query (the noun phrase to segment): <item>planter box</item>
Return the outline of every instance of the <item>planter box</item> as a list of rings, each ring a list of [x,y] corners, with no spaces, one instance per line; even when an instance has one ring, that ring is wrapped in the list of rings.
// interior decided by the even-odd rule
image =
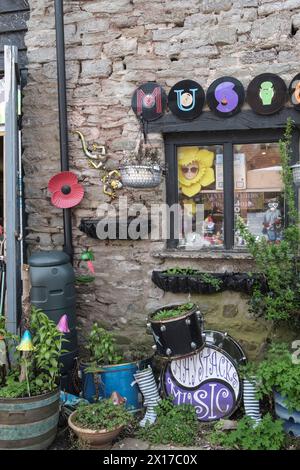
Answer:
[[[168,274],[164,271],[152,271],[152,281],[161,289],[168,292],[177,293],[205,294],[209,294],[221,292],[225,290],[232,290],[251,294],[256,280],[258,280],[260,284],[262,292],[267,292],[267,287],[266,283],[261,275],[257,274],[250,276],[246,273],[204,273],[184,275],[185,274]],[[204,281],[200,274],[208,274],[213,278],[219,281],[219,287],[217,288],[208,282]]]
[[[138,233],[138,239],[148,238],[148,236],[151,232],[151,222],[150,218],[146,219],[142,219],[132,216],[128,216],[128,218],[123,220],[118,218],[114,219],[108,220],[104,228],[105,232],[108,232],[106,237],[102,240],[110,239],[115,240],[122,239],[127,239],[129,240],[137,238],[131,238],[130,233],[128,233],[128,229],[130,225],[134,220],[139,220],[135,229]],[[98,237],[97,230],[97,225],[103,219],[96,219],[82,218],[78,229],[92,238],[98,239],[102,239]],[[113,237],[111,237],[108,231],[109,227]],[[123,237],[125,233],[126,238]]]

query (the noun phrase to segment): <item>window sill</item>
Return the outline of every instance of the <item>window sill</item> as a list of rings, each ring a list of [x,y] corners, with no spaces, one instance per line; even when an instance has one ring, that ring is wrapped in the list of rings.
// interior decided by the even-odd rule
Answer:
[[[215,260],[213,259],[229,260],[233,259],[240,260],[253,260],[252,255],[246,251],[230,251],[224,250],[216,251],[208,251],[204,250],[200,251],[196,251],[177,249],[166,249],[161,251],[155,251],[151,252],[151,256],[155,258],[164,259],[206,259]]]

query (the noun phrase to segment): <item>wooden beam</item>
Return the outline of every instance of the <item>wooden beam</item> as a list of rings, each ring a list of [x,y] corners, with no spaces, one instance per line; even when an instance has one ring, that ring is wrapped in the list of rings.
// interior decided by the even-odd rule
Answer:
[[[28,0],[1,0],[0,5],[0,13],[3,13],[17,11],[26,11],[30,10]]]
[[[296,125],[300,127],[300,112],[291,107],[286,107],[278,113],[268,116],[263,116],[255,114],[252,110],[245,110],[229,118],[220,118],[210,111],[203,112],[198,118],[192,121],[182,121],[170,113],[166,114],[157,120],[149,123],[148,132],[167,133],[192,132],[199,132],[203,131],[210,132],[233,130],[264,129],[276,129],[284,127],[289,116],[295,121]]]
[[[25,12],[18,12],[6,14],[0,14],[0,35],[5,34],[9,32],[18,31],[27,31],[27,22],[29,18],[30,15],[28,11],[23,11]]]

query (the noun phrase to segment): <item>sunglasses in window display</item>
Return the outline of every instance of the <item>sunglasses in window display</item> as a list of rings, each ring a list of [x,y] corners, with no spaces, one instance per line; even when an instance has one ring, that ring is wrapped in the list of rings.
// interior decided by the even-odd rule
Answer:
[[[167,102],[167,96],[164,90],[158,83],[154,82],[148,82],[139,86],[135,91],[132,98],[132,108],[138,118],[147,121],[152,121],[157,119],[162,116],[166,108]]]
[[[290,83],[289,88],[289,94],[290,100],[296,110],[300,111],[300,73],[294,77]]]
[[[200,84],[194,81],[190,80],[182,80],[184,81],[177,82],[171,89],[168,96],[168,102],[169,108],[174,115],[183,120],[193,120],[201,114],[204,105],[205,99],[205,93],[203,89]]]
[[[207,91],[207,102],[210,109],[217,115],[221,117],[230,117],[240,112],[242,106],[244,102],[245,96],[244,87],[240,81],[232,77],[225,76],[218,79],[213,82],[209,87]]]
[[[180,147],[178,150],[178,178],[181,192],[186,196],[191,197],[199,193],[202,187],[207,187],[215,181],[215,175],[213,167],[212,169],[214,158],[214,153],[210,151],[196,147]]]
[[[270,73],[266,73],[256,76],[250,83],[247,90],[247,100],[254,112],[263,115],[270,115],[279,111],[285,104],[287,97],[287,88],[285,82],[278,75]]]

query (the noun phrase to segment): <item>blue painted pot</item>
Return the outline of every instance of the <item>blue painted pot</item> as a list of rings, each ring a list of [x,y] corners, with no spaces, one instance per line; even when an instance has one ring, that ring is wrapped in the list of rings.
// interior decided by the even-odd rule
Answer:
[[[126,408],[133,412],[137,411],[142,408],[143,402],[143,398],[140,392],[137,384],[131,385],[135,380],[134,375],[137,371],[145,368],[151,362],[151,358],[147,360],[108,366],[103,366],[95,373],[84,371],[89,364],[81,364],[83,398],[87,399],[91,404],[101,398],[109,398],[114,391],[117,391],[122,397],[126,399]]]
[[[277,416],[284,421],[284,429],[286,433],[292,436],[299,437],[300,435],[300,412],[295,410],[289,411],[286,406],[284,401],[284,397],[280,394],[278,392],[274,392],[275,411]]]

